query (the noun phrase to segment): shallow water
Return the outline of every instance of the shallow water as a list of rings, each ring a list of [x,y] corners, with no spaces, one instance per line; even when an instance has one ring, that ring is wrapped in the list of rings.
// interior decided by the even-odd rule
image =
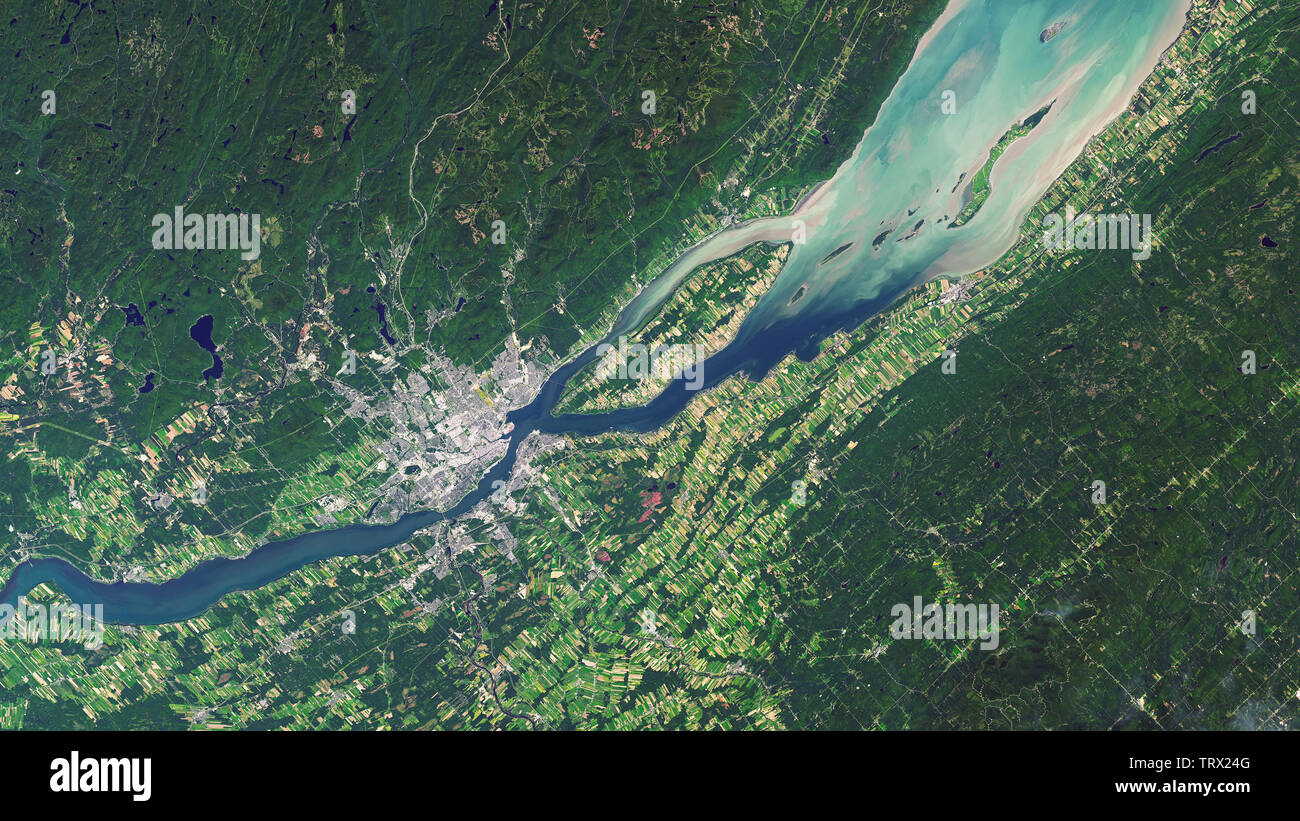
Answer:
[[[754,221],[726,230],[688,251],[641,292],[620,315],[607,339],[613,341],[643,324],[694,268],[758,242],[788,243],[802,221],[807,241],[794,247],[783,271],[743,323],[732,343],[703,363],[706,388],[741,372],[758,379],[789,353],[812,357],[820,340],[839,329],[857,327],[919,281],[942,274],[968,274],[994,262],[1014,244],[1027,212],[1093,136],[1120,112],[1182,26],[1189,0],[1133,3],[1110,0],[954,0],[922,40],[910,64],[848,161],[788,216]],[[257,589],[301,567],[334,556],[367,555],[407,541],[420,528],[464,514],[492,493],[494,481],[510,476],[519,443],[533,431],[580,434],[609,430],[648,431],[666,424],[693,396],[679,380],[646,406],[600,414],[550,416],[568,380],[595,358],[595,345],[555,372],[531,404],[510,414],[513,427],[506,456],[451,511],[417,511],[390,525],[353,525],[268,544],[241,558],[206,561],[175,579],[160,584],[96,582],[62,559],[40,559],[21,564],[0,592],[0,604],[11,604],[39,584],[53,582],[76,603],[103,603],[106,622],[156,625],[198,616],[230,592]],[[964,187],[984,163],[992,146],[1008,128],[1055,100],[1049,115],[1003,154],[991,176],[992,191],[979,213],[961,228],[948,230],[945,223],[961,210]],[[1041,31],[1062,20],[1066,27],[1045,45],[1038,40]],[[953,114],[941,110],[944,91],[956,94]],[[873,239],[888,229],[892,232],[873,250]],[[898,242],[924,219],[924,224],[912,238]]]

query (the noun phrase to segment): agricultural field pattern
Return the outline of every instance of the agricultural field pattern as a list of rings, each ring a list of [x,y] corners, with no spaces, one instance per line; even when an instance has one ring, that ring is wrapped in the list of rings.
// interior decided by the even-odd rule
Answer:
[[[1300,710],[1300,259],[1290,255],[1300,190],[1300,4],[1290,0],[641,0],[165,3],[13,0],[0,17],[6,72],[0,114],[0,728],[31,730],[343,729],[680,730],[1256,730],[1297,728]]]

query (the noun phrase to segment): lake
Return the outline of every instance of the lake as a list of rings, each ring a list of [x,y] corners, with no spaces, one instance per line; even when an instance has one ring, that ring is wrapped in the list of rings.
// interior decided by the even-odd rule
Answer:
[[[778,277],[741,326],[732,342],[703,362],[704,388],[740,374],[758,380],[790,353],[809,359],[829,334],[857,327],[918,283],[939,275],[969,274],[993,263],[1015,244],[1028,211],[1096,134],[1120,113],[1182,27],[1189,0],[1140,3],[1088,0],[955,0],[921,40],[911,62],[850,157],[831,178],[806,196],[791,214],[734,225],[690,249],[640,292],[618,317],[604,343],[640,328],[694,269],[758,243],[782,244],[803,233]],[[352,525],[268,543],[239,558],[209,560],[162,584],[95,581],[62,559],[35,559],[19,565],[0,592],[0,604],[12,604],[39,584],[54,583],[75,603],[103,604],[105,622],[159,625],[195,617],[232,592],[256,589],[309,564],[333,557],[368,555],[408,541],[420,528],[465,514],[493,492],[493,483],[511,475],[520,442],[534,431],[580,435],[613,430],[645,433],[671,420],[695,394],[679,380],[645,406],[595,414],[551,415],[567,381],[597,358],[594,345],[554,372],[531,404],[512,412],[507,453],[458,504],[448,511],[417,511],[387,525]],[[1051,102],[1053,107],[1035,128],[1004,151],[990,177],[991,191],[980,212],[958,229],[944,225],[961,210],[968,185],[1004,132]],[[1062,22],[1059,33],[1043,43],[1040,34]],[[215,375],[220,376],[220,361],[213,352]]]

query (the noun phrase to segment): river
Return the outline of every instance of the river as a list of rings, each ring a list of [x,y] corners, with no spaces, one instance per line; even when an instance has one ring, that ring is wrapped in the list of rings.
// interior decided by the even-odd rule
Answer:
[[[1123,2],[1117,0],[953,0],[919,43],[912,60],[849,159],[790,214],[736,225],[693,247],[644,288],[622,312],[604,341],[612,342],[643,325],[696,267],[731,255],[754,243],[786,243],[801,229],[807,239],[793,246],[785,267],[727,346],[702,363],[705,389],[740,373],[757,380],[790,353],[806,359],[816,355],[820,341],[836,331],[855,328],[916,284],[939,275],[959,276],[991,265],[1015,243],[1027,213],[1094,136],[1120,113],[1182,27],[1190,0]],[[19,565],[0,592],[0,604],[12,605],[36,586],[52,582],[77,604],[102,604],[105,622],[160,625],[198,616],[231,592],[257,589],[302,567],[331,557],[368,555],[407,541],[420,529],[465,514],[492,493],[494,481],[510,477],[519,444],[534,431],[581,435],[613,430],[641,432],[657,429],[673,418],[694,395],[679,379],[646,406],[595,414],[550,414],[568,381],[597,357],[594,345],[551,374],[532,403],[511,413],[507,453],[456,506],[445,512],[417,510],[388,525],[352,525],[265,544],[242,557],[210,559],[163,583],[105,582],[92,579],[61,558],[32,559]],[[1008,147],[992,171],[990,194],[978,214],[957,230],[945,226],[961,209],[969,183],[1006,130],[1049,103],[1054,105],[1035,129]],[[1066,25],[1045,44],[1039,34],[1057,22]]]

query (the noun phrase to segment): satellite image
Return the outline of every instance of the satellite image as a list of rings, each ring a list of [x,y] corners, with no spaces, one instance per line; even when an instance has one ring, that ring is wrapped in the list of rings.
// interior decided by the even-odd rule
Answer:
[[[1290,254],[1300,190],[1300,7],[1296,0],[485,0],[141,3],[134,0],[12,0],[0,16],[6,69],[0,111],[0,727],[12,730],[1300,730],[1300,267]],[[49,789],[97,765],[64,749]]]

